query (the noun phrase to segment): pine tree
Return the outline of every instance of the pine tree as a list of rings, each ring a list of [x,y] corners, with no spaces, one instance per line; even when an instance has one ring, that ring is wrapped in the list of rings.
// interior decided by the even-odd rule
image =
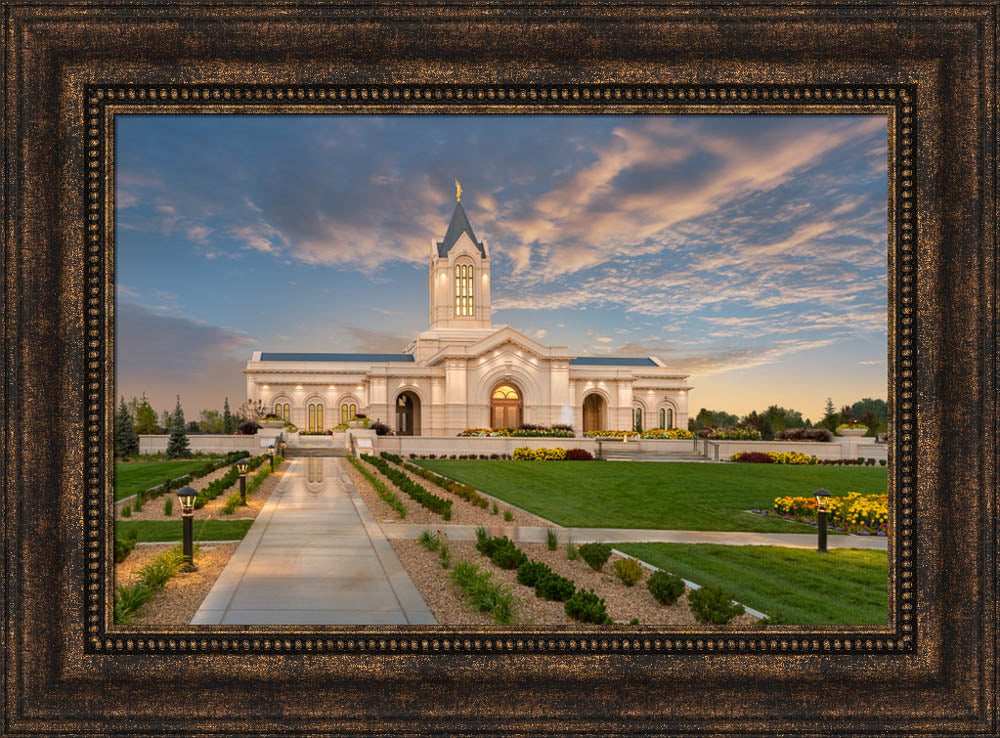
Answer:
[[[190,455],[189,446],[183,412],[178,394],[175,409],[171,419],[170,435],[166,451],[167,458],[176,458],[185,457]]]
[[[122,396],[115,423],[115,457],[122,458],[139,454],[139,441],[132,422],[124,397]]]
[[[226,397],[224,402],[223,421],[223,433],[227,434],[231,434],[235,433],[236,427],[236,421],[231,413],[228,401],[228,397]]]

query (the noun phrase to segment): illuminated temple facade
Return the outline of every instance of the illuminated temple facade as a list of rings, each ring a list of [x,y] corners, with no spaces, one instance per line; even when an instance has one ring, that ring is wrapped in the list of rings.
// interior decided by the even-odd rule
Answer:
[[[304,431],[328,430],[358,414],[386,423],[399,435],[453,436],[466,429],[565,424],[577,431],[631,429],[640,421],[643,428],[687,428],[689,376],[669,369],[657,357],[571,356],[566,347],[546,346],[508,326],[491,323],[491,261],[486,242],[477,239],[459,199],[442,241],[430,243],[429,326],[398,354],[304,353],[254,352],[245,369],[248,398],[263,400],[268,410],[281,414]]]

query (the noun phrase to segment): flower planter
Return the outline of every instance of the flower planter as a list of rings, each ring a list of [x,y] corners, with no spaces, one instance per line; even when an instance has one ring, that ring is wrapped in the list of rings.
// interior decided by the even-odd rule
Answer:
[[[285,424],[285,420],[264,420],[262,421],[258,421],[258,423],[262,428],[279,429],[283,428]]]
[[[863,437],[868,432],[868,428],[864,427],[860,427],[858,428],[842,428],[839,432],[841,436],[850,438]]]

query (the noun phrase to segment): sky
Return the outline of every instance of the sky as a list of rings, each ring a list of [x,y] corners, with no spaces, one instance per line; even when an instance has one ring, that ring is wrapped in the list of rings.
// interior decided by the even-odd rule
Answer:
[[[690,414],[702,407],[742,414],[778,403],[819,421],[827,396],[839,407],[865,397],[887,398],[887,122],[885,116],[797,115],[515,116],[121,115],[116,118],[116,244],[117,394],[148,396],[157,411],[173,407],[177,393],[190,420],[202,409],[220,409],[226,395],[233,410],[247,398],[243,367],[254,350],[317,352],[398,352],[428,324],[427,280],[430,243],[443,237],[455,204],[455,179],[473,229],[491,250],[493,323],[510,325],[547,345],[567,346],[572,355],[651,355],[691,375]]]

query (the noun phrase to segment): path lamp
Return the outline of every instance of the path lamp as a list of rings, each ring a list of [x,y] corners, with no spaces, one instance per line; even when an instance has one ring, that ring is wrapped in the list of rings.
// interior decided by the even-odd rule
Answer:
[[[275,471],[275,448],[274,444],[268,445],[268,451],[270,458],[271,473]]]
[[[184,571],[192,571],[196,569],[193,560],[193,522],[194,504],[197,493],[192,487],[187,486],[177,490],[177,496],[182,509],[183,543],[183,555],[185,563],[183,567]]]
[[[249,469],[249,462],[245,459],[240,459],[236,464],[240,479],[240,486],[241,504],[246,506],[246,479]]]
[[[817,503],[818,527],[818,541],[817,552],[822,553],[828,553],[827,546],[827,514],[829,510],[829,503],[830,493],[827,489],[820,488],[813,493]]]

